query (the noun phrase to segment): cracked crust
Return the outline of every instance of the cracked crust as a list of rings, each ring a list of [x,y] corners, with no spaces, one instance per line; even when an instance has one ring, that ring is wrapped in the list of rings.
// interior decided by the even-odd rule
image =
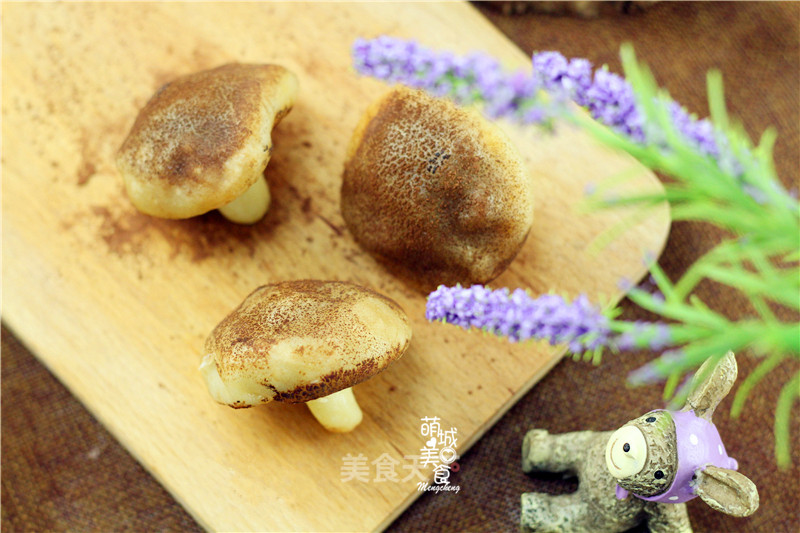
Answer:
[[[272,152],[271,130],[294,105],[298,84],[295,75],[279,65],[227,64],[217,68],[181,77],[160,88],[141,110],[128,136],[117,153],[116,161],[123,178],[129,198],[141,212],[164,218],[186,218],[198,215],[225,205],[247,190],[263,173]]]
[[[450,101],[434,98],[418,90],[398,87],[368,107],[351,139],[344,170],[341,194],[341,209],[345,222],[357,241],[367,250],[404,267],[431,285],[484,283],[498,276],[514,258],[525,241],[533,221],[533,193],[531,179],[519,153],[504,133],[476,112],[457,107]]]
[[[326,396],[357,384],[380,372],[405,352],[411,337],[411,328],[407,316],[395,301],[353,283],[301,280],[263,286],[257,289],[236,309],[217,326],[206,341],[206,358],[201,368],[213,397],[218,401],[237,408],[275,401],[298,403]]]

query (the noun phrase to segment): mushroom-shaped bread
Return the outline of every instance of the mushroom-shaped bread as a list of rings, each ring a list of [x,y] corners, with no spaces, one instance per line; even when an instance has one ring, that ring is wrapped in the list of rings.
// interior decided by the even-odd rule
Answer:
[[[314,416],[330,431],[345,432],[354,429],[362,420],[362,413],[354,397],[351,387],[379,373],[405,352],[411,337],[410,322],[401,307],[391,299],[355,284],[335,281],[299,280],[261,286],[249,295],[239,307],[218,324],[206,341],[204,358],[200,368],[211,395],[217,402],[238,408],[276,401],[293,403],[306,402]]]
[[[341,211],[347,226],[356,240],[368,251],[402,266],[426,285],[484,283],[498,276],[514,258],[524,243],[533,222],[534,201],[532,181],[519,152],[504,132],[476,111],[458,107],[449,100],[432,97],[419,90],[397,87],[369,106],[356,128],[349,145],[341,190]]]
[[[229,64],[217,68],[188,75],[177,79],[159,89],[141,110],[128,136],[117,153],[116,161],[130,199],[141,212],[158,217],[178,219],[193,217],[217,208],[227,219],[249,225],[261,219],[269,207],[270,195],[263,173],[272,153],[271,131],[293,106],[298,88],[297,77],[284,67],[276,65]]]

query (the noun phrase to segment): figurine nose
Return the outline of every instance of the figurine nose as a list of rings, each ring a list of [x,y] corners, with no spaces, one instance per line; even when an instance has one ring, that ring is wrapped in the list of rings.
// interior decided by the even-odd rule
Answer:
[[[630,425],[621,428],[612,434],[607,445],[606,454],[606,464],[609,471],[615,478],[620,479],[634,475],[641,471],[646,461],[647,453],[647,444],[643,433],[636,426]]]

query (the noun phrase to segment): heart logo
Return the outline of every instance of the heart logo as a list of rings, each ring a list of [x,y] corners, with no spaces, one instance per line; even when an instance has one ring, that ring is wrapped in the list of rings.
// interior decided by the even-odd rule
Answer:
[[[427,448],[432,448],[435,446],[436,442],[436,439],[437,438],[433,437],[430,439],[425,443]]]

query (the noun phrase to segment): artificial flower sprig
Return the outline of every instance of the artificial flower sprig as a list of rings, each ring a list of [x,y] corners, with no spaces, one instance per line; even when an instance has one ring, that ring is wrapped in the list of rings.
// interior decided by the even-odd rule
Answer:
[[[685,378],[707,358],[745,349],[763,361],[739,386],[731,413],[738,416],[750,391],[768,372],[787,360],[800,361],[800,328],[797,322],[781,322],[770,306],[783,306],[800,313],[800,208],[796,198],[784,190],[775,174],[771,150],[776,134],[767,130],[758,146],[753,146],[746,133],[727,118],[720,74],[711,72],[708,79],[711,120],[697,120],[659,88],[645,67],[638,64],[629,46],[621,51],[626,78],[602,68],[594,70],[587,59],[567,59],[555,51],[534,54],[530,72],[505,73],[497,60],[479,52],[462,58],[448,52],[435,52],[411,41],[384,37],[354,42],[353,61],[358,73],[422,89],[465,105],[482,104],[489,117],[504,117],[524,123],[552,125],[553,119],[562,118],[584,127],[606,144],[628,152],[645,165],[671,177],[661,194],[622,196],[601,183],[593,187],[585,205],[596,209],[619,205],[638,205],[645,209],[668,200],[673,219],[709,221],[732,234],[695,263],[675,284],[669,280],[654,260],[650,261],[653,290],[630,288],[627,296],[636,304],[664,318],[657,324],[617,320],[619,309],[602,310],[582,296],[571,302],[554,295],[532,296],[523,291],[491,290],[484,287],[441,287],[428,297],[427,318],[497,333],[514,341],[537,339],[567,346],[573,353],[598,362],[602,350],[650,349],[663,355],[629,375],[630,383],[643,384],[666,379],[665,395],[678,402],[687,392]],[[707,307],[691,293],[704,278],[734,287],[747,295],[757,316],[733,321]],[[776,458],[781,467],[790,464],[789,426],[791,407],[800,397],[800,370],[782,389],[775,412]],[[576,112],[573,103],[589,112]]]
[[[595,119],[640,143],[646,139],[645,125],[631,86],[624,78],[603,68],[594,71],[589,60],[578,58],[568,60],[558,52],[544,52],[533,54],[531,71],[505,72],[498,61],[485,53],[476,52],[464,57],[447,52],[436,52],[411,41],[382,36],[372,40],[357,39],[352,48],[354,66],[359,73],[387,81],[423,89],[436,96],[447,97],[462,105],[481,103],[486,113],[493,118],[503,117],[526,123],[542,123],[569,111],[565,103],[571,101],[587,109]],[[678,103],[668,101],[667,111],[680,132],[701,151],[717,158],[721,153],[708,120],[695,120]]]
[[[557,295],[549,294],[534,298],[521,288],[511,292],[506,289],[491,290],[479,284],[466,288],[441,286],[429,295],[426,308],[426,318],[433,321],[439,320],[468,329],[475,328],[508,338],[512,342],[534,339],[546,340],[553,345],[566,344],[574,354],[595,353],[599,356],[599,350],[610,344],[612,335],[608,317],[583,294],[571,302]]]
[[[617,310],[604,310],[589,301],[588,297],[582,294],[572,301],[552,293],[533,297],[525,290],[491,289],[481,285],[466,287],[457,286],[453,287],[440,286],[427,297],[426,318],[432,321],[441,321],[467,329],[473,328],[507,338],[512,342],[532,340],[544,340],[553,345],[566,345],[575,358],[583,357],[594,362],[599,362],[603,349],[613,348],[616,352],[645,347],[657,351],[673,344],[673,333],[665,323],[633,322],[616,322],[612,319]]]

